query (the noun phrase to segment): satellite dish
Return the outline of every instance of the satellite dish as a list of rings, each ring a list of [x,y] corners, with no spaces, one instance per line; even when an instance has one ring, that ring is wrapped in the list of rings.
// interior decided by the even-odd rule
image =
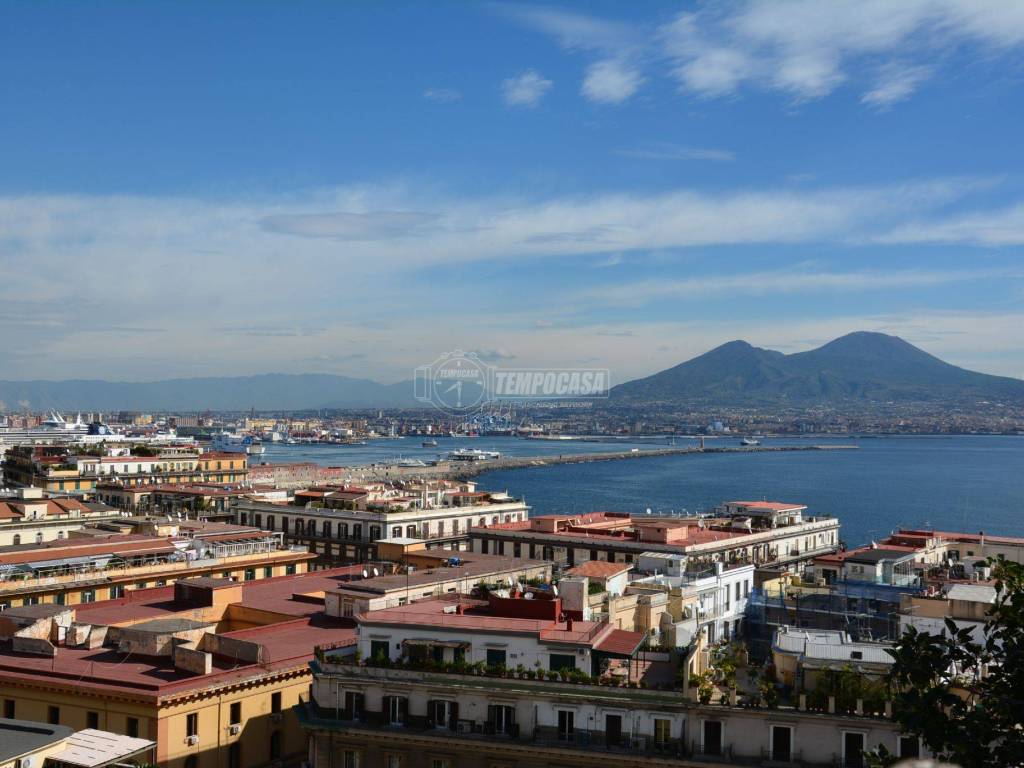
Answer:
[[[366,569],[363,569],[362,572],[362,576],[364,579],[368,577],[368,573]]]
[[[374,577],[379,576],[379,572],[377,568],[375,567],[374,566],[372,570]]]
[[[533,593],[529,592],[528,592],[524,595],[524,599],[529,600],[535,599]]]
[[[646,508],[646,514],[651,516],[652,512],[651,508]]]

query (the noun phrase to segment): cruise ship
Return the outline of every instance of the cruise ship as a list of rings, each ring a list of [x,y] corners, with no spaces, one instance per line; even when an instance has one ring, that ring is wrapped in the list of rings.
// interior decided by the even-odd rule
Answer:
[[[25,442],[73,440],[89,433],[89,425],[81,420],[81,414],[77,415],[74,421],[68,421],[59,412],[51,411],[48,418],[35,427],[25,428],[17,428],[6,426],[0,426],[0,440],[10,444]]]

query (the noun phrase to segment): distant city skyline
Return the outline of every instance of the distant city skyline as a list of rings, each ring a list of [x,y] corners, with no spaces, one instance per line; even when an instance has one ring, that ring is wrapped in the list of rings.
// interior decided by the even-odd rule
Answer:
[[[895,334],[957,366],[1024,378],[1024,189],[1019,138],[1024,132],[1024,5],[982,0],[911,0],[896,14],[890,2],[776,3],[519,4],[403,3],[388,6],[310,2],[301,6],[13,2],[0,9],[0,235],[0,379],[97,378],[126,381],[271,372],[324,372],[395,382],[452,348],[469,350],[505,365],[605,366],[616,383],[659,371],[735,338],[785,352],[805,350],[857,329]]]

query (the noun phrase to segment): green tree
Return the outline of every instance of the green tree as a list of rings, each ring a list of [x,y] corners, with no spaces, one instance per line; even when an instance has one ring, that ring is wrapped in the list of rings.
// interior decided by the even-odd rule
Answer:
[[[935,756],[965,768],[1000,768],[1024,765],[1024,565],[1000,558],[994,562],[996,600],[987,613],[982,642],[973,641],[970,628],[958,629],[953,621],[946,619],[946,634],[935,635],[909,628],[890,652],[896,660],[886,680],[894,703],[894,718],[905,733],[919,736]],[[893,758],[882,750],[877,762],[888,765]]]

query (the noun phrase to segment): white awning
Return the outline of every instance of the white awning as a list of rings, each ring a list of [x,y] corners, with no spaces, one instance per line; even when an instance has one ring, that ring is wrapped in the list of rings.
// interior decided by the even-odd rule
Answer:
[[[138,755],[155,747],[155,742],[144,739],[130,737],[93,729],[85,729],[69,736],[64,750],[47,758],[52,761],[85,768],[97,768]]]

